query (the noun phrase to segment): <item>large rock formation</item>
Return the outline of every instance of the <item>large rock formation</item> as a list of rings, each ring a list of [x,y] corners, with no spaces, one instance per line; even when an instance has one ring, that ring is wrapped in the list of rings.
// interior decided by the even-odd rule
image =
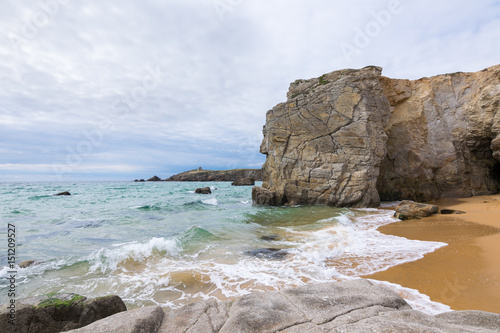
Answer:
[[[500,328],[500,315],[481,311],[456,311],[433,316],[414,310],[397,294],[386,287],[378,286],[367,280],[358,279],[344,282],[307,285],[286,290],[248,294],[234,301],[218,302],[214,300],[206,300],[188,305],[176,310],[163,310],[157,305],[120,313],[71,332],[80,333],[112,332],[123,333],[157,332],[161,333],[200,332],[289,332],[422,332],[498,332]]]
[[[242,169],[220,170],[205,170],[195,169],[171,176],[165,181],[235,181],[241,178],[245,178],[249,177],[253,178],[258,181],[262,180],[262,169]]]
[[[498,193],[500,186],[500,66],[495,66],[477,73],[454,73],[414,81],[390,79],[381,76],[381,68],[370,66],[359,70],[345,70],[333,72],[311,80],[298,80],[290,85],[287,102],[279,104],[267,113],[261,152],[267,156],[263,169],[264,185],[253,189],[253,201],[258,204],[318,204],[357,207],[377,206],[381,198],[385,200],[407,199],[424,201],[442,197],[461,197]]]

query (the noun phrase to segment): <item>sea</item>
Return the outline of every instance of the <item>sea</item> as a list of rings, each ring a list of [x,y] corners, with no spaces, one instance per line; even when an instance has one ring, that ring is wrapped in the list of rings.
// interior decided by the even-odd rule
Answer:
[[[308,284],[354,279],[404,263],[420,259],[426,254],[446,245],[445,243],[413,240],[379,233],[376,228],[396,221],[392,207],[395,203],[383,203],[379,209],[351,209],[316,206],[292,207],[265,207],[252,205],[251,186],[231,186],[230,182],[115,182],[0,182],[0,209],[3,253],[0,257],[0,304],[9,303],[10,276],[15,275],[15,299],[59,292],[76,293],[90,298],[116,294],[122,298],[129,309],[156,304],[165,307],[175,309],[196,301],[208,299],[229,300],[254,292],[263,292]],[[449,306],[431,301],[429,297],[415,290],[387,282],[373,281],[391,288],[401,295],[415,308],[430,314],[450,311]],[[36,264],[23,269],[8,260],[8,248],[15,248],[15,261],[36,260]],[[213,194],[195,194],[194,189],[209,186]],[[71,196],[53,196],[62,191],[69,191]]]

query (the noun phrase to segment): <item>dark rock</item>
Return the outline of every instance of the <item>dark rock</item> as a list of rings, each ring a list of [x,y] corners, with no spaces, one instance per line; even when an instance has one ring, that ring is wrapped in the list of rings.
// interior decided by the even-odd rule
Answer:
[[[11,330],[7,323],[10,312],[7,304],[0,305],[0,320],[3,324],[0,327],[0,332],[39,333],[52,333],[66,331],[72,329],[78,328],[111,315],[118,312],[125,311],[126,307],[122,300],[117,296],[110,296],[87,300],[85,297],[74,294],[57,294],[50,296],[43,296],[16,300],[16,307],[15,330]]]
[[[134,182],[139,182],[139,180],[137,179],[135,179]]]
[[[212,193],[210,187],[206,187],[202,188],[197,188],[195,191],[195,193],[202,194],[210,194]]]
[[[278,205],[276,198],[276,193],[274,192],[259,186],[256,186],[252,188],[252,199],[254,204],[258,205],[273,206]]]
[[[270,241],[275,241],[279,239],[279,236],[277,235],[268,235],[260,237],[261,240]]]
[[[265,259],[280,260],[285,258],[288,253],[287,251],[283,249],[273,248],[264,248],[260,249],[256,249],[252,250],[246,252],[246,254],[257,257],[258,258]]]
[[[144,179],[140,179],[139,182],[145,182],[145,180]]]
[[[244,177],[246,178],[241,178],[237,180],[236,180],[230,185],[235,186],[251,186],[255,185],[255,179],[252,177]]]
[[[141,333],[158,332],[159,329],[164,317],[164,312],[160,306],[149,306],[129,311],[117,313],[103,320],[97,321],[85,327],[69,331],[75,333],[125,333]]]
[[[407,200],[403,200],[396,208],[396,211],[394,217],[401,219],[399,220],[418,219],[430,216],[439,212],[439,207],[435,205],[424,204],[411,201]]]
[[[465,214],[465,212],[459,210],[445,209],[441,209],[440,212],[440,214]]]
[[[148,181],[161,181],[161,179],[155,175],[155,176],[147,180]]]
[[[18,265],[20,268],[26,268],[35,264],[37,262],[34,260],[26,260],[19,262]]]
[[[59,193],[53,195],[55,196],[70,196],[71,194],[67,191],[63,192]]]

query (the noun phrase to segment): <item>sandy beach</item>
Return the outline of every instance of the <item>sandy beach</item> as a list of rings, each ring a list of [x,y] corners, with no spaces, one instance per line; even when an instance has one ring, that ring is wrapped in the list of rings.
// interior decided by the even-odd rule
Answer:
[[[444,242],[450,244],[427,255],[423,259],[393,267],[385,271],[364,277],[383,280],[399,284],[405,287],[414,288],[427,295],[434,301],[449,305],[454,310],[480,310],[500,313],[500,195],[490,195],[461,199],[442,199],[432,202],[440,207],[463,211],[465,214],[437,215],[420,220],[413,220],[398,222],[381,227],[379,231],[388,234],[419,240]]]

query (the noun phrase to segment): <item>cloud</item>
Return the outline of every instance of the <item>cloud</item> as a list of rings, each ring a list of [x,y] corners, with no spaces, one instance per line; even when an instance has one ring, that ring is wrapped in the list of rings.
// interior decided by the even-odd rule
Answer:
[[[317,0],[313,2],[276,0],[271,3],[262,0],[132,1],[113,3],[95,1],[44,0],[28,5],[15,1],[3,2],[0,6],[0,74],[3,85],[0,95],[0,165],[10,165],[0,170],[5,180],[17,170],[16,175],[52,179],[58,175],[47,165],[65,166],[76,152],[81,162],[63,175],[64,179],[101,178],[124,179],[144,177],[157,173],[162,177],[199,166],[216,168],[255,167],[264,163],[264,156],[258,153],[266,111],[285,99],[289,83],[299,78],[311,78],[337,69],[362,67],[372,64],[384,67],[384,75],[411,79],[448,72],[479,70],[498,63],[500,19],[500,6],[494,0],[464,1],[361,0],[354,2]],[[358,32],[371,34],[362,46],[355,44]],[[341,45],[354,45],[356,51],[347,58]],[[399,9],[397,13],[390,10],[395,4]]]

